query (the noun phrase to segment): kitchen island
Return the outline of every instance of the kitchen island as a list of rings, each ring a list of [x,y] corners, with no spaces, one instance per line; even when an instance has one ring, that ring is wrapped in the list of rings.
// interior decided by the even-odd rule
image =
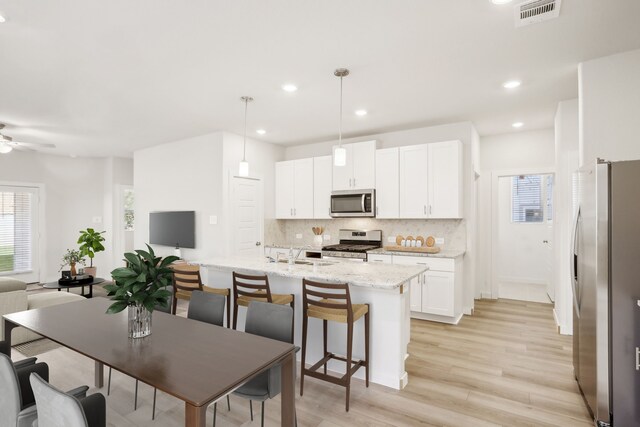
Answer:
[[[223,257],[192,262],[202,267],[203,282],[209,286],[232,288],[232,271],[248,274],[264,274],[268,276],[272,293],[295,294],[295,345],[301,345],[302,313],[302,279],[349,284],[352,303],[369,303],[371,316],[370,335],[370,381],[396,389],[405,388],[408,379],[405,367],[410,331],[409,282],[427,270],[426,266],[414,266],[348,262],[333,262],[304,260],[292,265],[280,262],[271,262],[264,258],[241,258]],[[323,357],[322,342],[322,321],[310,318],[308,327],[307,360],[312,364]],[[329,321],[328,350],[337,354],[346,354],[346,326]],[[353,356],[356,360],[364,357],[364,325],[361,320],[354,325]],[[330,361],[329,369],[341,375],[345,372],[345,362]],[[238,329],[243,331],[246,309],[240,308],[238,319]],[[364,380],[364,370],[360,369],[355,376]]]

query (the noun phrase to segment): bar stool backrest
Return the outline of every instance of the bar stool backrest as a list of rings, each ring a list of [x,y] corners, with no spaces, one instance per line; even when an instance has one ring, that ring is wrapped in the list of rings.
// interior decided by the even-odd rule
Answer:
[[[233,282],[234,298],[238,298],[239,296],[243,296],[253,298],[267,302],[273,302],[267,275],[256,276],[241,274],[233,271]]]
[[[183,264],[170,267],[174,270],[173,279],[173,284],[174,290],[180,290],[190,292],[196,290],[202,290],[203,286],[200,273],[200,266],[195,265]]]
[[[303,311],[305,314],[310,307],[315,307],[329,309],[346,310],[347,320],[349,323],[353,323],[353,312],[348,283],[329,283],[317,282],[306,279],[303,279]]]

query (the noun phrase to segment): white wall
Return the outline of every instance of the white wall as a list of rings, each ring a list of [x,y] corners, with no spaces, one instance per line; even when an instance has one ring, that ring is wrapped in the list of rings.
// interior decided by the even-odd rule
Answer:
[[[597,157],[610,161],[640,159],[640,123],[638,119],[640,115],[640,50],[636,50],[585,62],[579,65],[580,141],[579,145],[580,165],[593,165]]]
[[[559,102],[555,117],[555,143],[556,171],[554,199],[555,216],[554,221],[554,258],[556,262],[554,266],[555,296],[555,305],[554,310],[556,319],[562,334],[572,334],[572,294],[570,276],[570,251],[573,220],[572,191],[572,175],[578,166],[579,122],[578,99]]]
[[[491,289],[491,270],[493,237],[492,226],[492,176],[501,172],[525,171],[529,172],[538,170],[542,172],[552,170],[555,165],[554,140],[554,129],[542,129],[544,130],[522,131],[499,135],[481,137],[479,147],[480,176],[477,182],[478,188],[478,198],[477,261],[476,272],[477,276],[476,297],[492,298]]]
[[[109,163],[121,163],[121,161],[102,158],[74,158],[31,152],[14,151],[6,155],[0,155],[0,183],[14,182],[41,184],[45,187],[41,201],[44,205],[44,224],[40,225],[42,251],[40,255],[40,281],[56,280],[59,276],[60,260],[67,248],[78,248],[77,241],[80,230],[89,227],[104,230],[104,223],[92,223],[93,217],[106,218],[105,201],[111,199],[113,195],[105,191],[105,182]],[[94,259],[94,265],[99,266],[98,274],[105,276],[111,269],[110,260],[106,253],[98,253]],[[106,233],[105,248],[111,248],[112,233]],[[121,166],[123,170],[127,168],[127,160],[123,158]],[[126,176],[121,180],[126,181]]]
[[[168,210],[192,210],[196,212],[196,249],[182,249],[182,255],[185,259],[194,260],[229,254],[231,249],[231,219],[228,213],[229,178],[237,173],[238,164],[242,157],[242,137],[224,132],[217,132],[136,151],[134,155],[134,177],[136,226],[135,231],[135,248],[143,247],[148,240],[149,227],[148,222],[150,212]],[[284,157],[284,147],[247,139],[247,160],[250,165],[250,176],[264,179],[265,218],[273,218],[275,209],[275,162]],[[174,248],[154,246],[154,250],[163,255],[171,254]],[[218,216],[218,223],[212,226],[208,220],[211,215]]]
[[[476,248],[475,243],[476,217],[476,205],[475,175],[474,170],[478,170],[480,161],[477,156],[478,151],[479,136],[472,122],[460,122],[456,123],[374,134],[353,138],[344,139],[342,143],[347,143],[371,140],[378,140],[378,148],[386,148],[452,140],[460,140],[464,147],[464,221],[467,237],[465,260],[464,258],[465,289],[463,293],[463,301],[465,312],[470,313],[474,305],[474,299],[476,284]],[[337,144],[337,139],[318,143],[287,147],[285,152],[286,160],[328,155],[332,154],[332,146]]]

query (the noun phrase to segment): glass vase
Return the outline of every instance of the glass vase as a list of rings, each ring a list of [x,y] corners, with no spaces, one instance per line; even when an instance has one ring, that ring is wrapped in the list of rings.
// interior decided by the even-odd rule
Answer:
[[[137,304],[128,306],[128,334],[129,338],[142,338],[151,334],[152,320],[152,313],[141,304]]]

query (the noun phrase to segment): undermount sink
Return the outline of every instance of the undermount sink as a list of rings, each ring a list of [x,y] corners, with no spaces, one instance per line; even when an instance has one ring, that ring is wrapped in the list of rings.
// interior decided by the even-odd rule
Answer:
[[[304,260],[294,260],[294,263],[300,265],[312,265],[312,262],[311,262]],[[286,263],[290,262],[286,259],[281,259],[277,261],[280,263]]]

